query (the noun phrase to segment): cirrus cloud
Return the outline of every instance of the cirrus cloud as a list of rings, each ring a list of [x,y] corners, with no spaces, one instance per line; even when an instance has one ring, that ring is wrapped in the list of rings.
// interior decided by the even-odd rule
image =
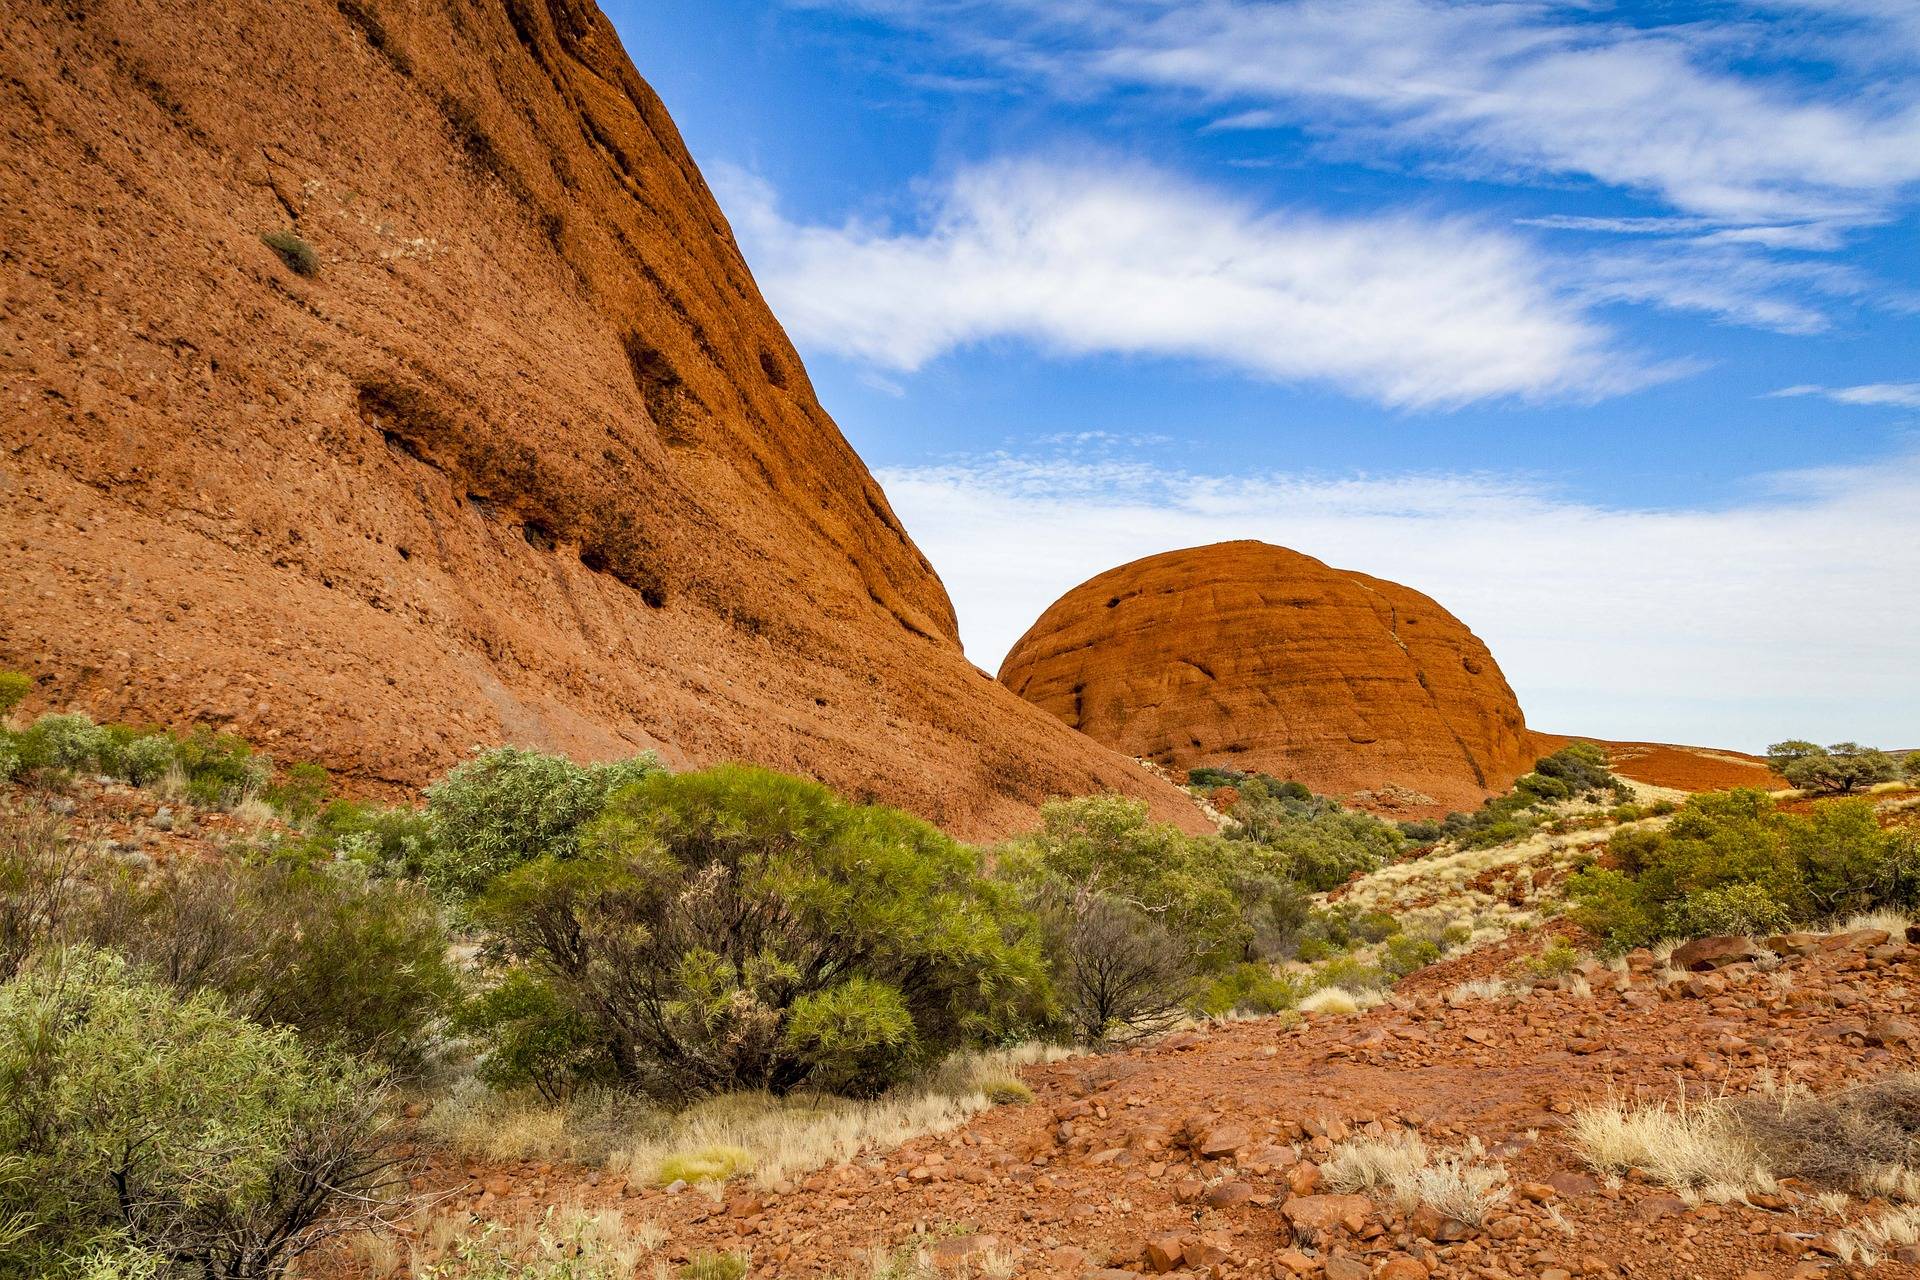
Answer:
[[[721,170],[716,183],[772,306],[801,343],[907,372],[949,352],[1002,338],[1022,339],[1063,354],[1109,353],[1199,359],[1278,381],[1322,383],[1397,408],[1447,407],[1496,398],[1589,400],[1637,388],[1682,371],[1637,359],[1555,279],[1550,266],[1522,236],[1467,220],[1398,213],[1339,218],[1299,211],[1270,212],[1148,167],[1025,159],[965,168],[931,193],[922,218],[910,226],[799,224],[784,217],[769,186],[738,170]]]

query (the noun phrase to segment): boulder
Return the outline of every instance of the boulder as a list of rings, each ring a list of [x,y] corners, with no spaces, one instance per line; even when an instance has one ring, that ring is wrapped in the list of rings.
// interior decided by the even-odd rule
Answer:
[[[1678,969],[1697,972],[1715,969],[1735,963],[1757,959],[1761,951],[1745,936],[1723,935],[1692,939],[1675,949],[1671,957],[1671,964]]]

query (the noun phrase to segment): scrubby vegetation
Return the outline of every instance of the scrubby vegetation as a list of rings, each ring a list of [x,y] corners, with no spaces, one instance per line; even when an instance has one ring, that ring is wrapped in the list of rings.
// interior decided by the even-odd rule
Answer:
[[[876,1091],[960,1048],[1008,1035],[1042,1010],[1045,974],[1030,930],[1007,889],[984,875],[980,856],[917,820],[884,808],[848,805],[823,787],[758,769],[727,766],[682,776],[655,772],[617,794],[571,858],[549,853],[496,879],[475,906],[476,919],[499,938],[514,963],[553,994],[536,1016],[565,1018],[591,1041],[581,1065],[651,1094],[690,1098],[729,1089]]]
[[[262,242],[273,251],[289,269],[302,276],[311,277],[319,274],[320,260],[313,246],[292,230],[282,229],[264,233],[261,237]]]
[[[1448,839],[1458,848],[1487,848],[1516,841],[1556,819],[1556,807],[1571,802],[1620,805],[1632,801],[1632,789],[1610,772],[1604,750],[1592,743],[1576,742],[1536,761],[1534,770],[1518,779],[1510,792],[1489,800],[1474,813],[1452,813],[1439,823],[1403,823],[1402,831],[1415,840]]]
[[[1793,787],[1818,793],[1844,795],[1868,786],[1897,779],[1902,773],[1902,765],[1887,752],[1852,742],[1841,742],[1825,747],[1803,740],[1789,740],[1771,745],[1767,752],[1769,762]]]
[[[348,1198],[378,1194],[390,1164],[381,1154],[384,1096],[376,1070],[246,1020],[209,991],[185,997],[110,954],[82,949],[47,952],[0,988],[0,1146],[21,1175],[0,1185],[0,1214],[33,1224],[32,1237],[6,1252],[0,1272],[29,1278],[59,1274],[73,1257],[112,1255],[135,1274],[191,1273],[226,1280],[273,1276],[346,1218],[325,1216]]]
[[[1642,946],[1660,937],[1756,932],[1888,906],[1908,906],[1920,898],[1920,849],[1912,832],[1881,829],[1870,803],[1858,800],[1823,801],[1805,815],[1784,810],[1767,794],[1754,789],[1693,796],[1664,827],[1631,827],[1617,832],[1608,844],[1608,865],[1586,869],[1568,883],[1575,921],[1618,947]]]

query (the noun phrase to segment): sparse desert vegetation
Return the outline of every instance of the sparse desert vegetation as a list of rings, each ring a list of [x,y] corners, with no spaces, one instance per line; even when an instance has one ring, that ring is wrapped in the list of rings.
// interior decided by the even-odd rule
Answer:
[[[1696,797],[1670,814],[1621,804],[1584,751],[1544,758],[1520,805],[1493,807],[1513,831],[1491,844],[1477,822],[1423,844],[1393,824],[1256,774],[1201,781],[1233,790],[1225,835],[1188,836],[1113,795],[1049,803],[1031,835],[977,850],[903,815],[760,769],[667,770],[650,756],[593,766],[511,747],[478,754],[406,807],[337,799],[323,771],[277,764],[231,736],[124,729],[57,712],[4,732],[17,771],[0,816],[0,952],[11,1095],[0,1181],[0,1231],[35,1243],[9,1274],[166,1279],[211,1267],[220,1280],[329,1275],[338,1261],[420,1280],[611,1280],[637,1275],[786,1274],[764,1240],[715,1239],[687,1215],[748,1222],[791,1197],[1022,1187],[1099,1158],[1137,1178],[1134,1151],[1198,1162],[1201,1201],[1268,1165],[1318,1183],[1283,1203],[1359,1194],[1390,1221],[1476,1237],[1533,1215],[1557,1239],[1583,1229],[1521,1169],[1543,1141],[1433,1127],[1416,1118],[1232,1138],[1232,1124],[1184,1116],[1105,1140],[1080,1136],[1156,1101],[1094,1083],[1215,1037],[1366,1055],[1435,1019],[1515,1020],[1550,1004],[1565,1018],[1645,984],[1670,992],[1713,983],[1675,967],[1681,936],[1738,925],[1774,929],[1818,919],[1861,936],[1903,936],[1914,897],[1909,835],[1868,799],[1825,800],[1800,811],[1753,792]],[[1906,1247],[1900,1208],[1918,1188],[1908,1076],[1826,1091],[1789,1085],[1648,1101],[1589,1097],[1569,1111],[1565,1157],[1600,1174],[1674,1188],[1688,1204],[1750,1205],[1807,1185],[1806,1208],[1832,1219],[1835,1256],[1888,1258]],[[917,1220],[910,1233],[854,1250],[846,1275],[1038,1274],[1031,1247]],[[194,842],[195,856],[166,858],[75,836],[69,796],[140,798],[153,838]],[[173,1137],[122,1170],[110,1157],[130,1115],[157,1120],[162,1097]],[[463,1166],[475,1170],[457,1215],[418,1197],[417,1184]],[[1762,952],[1752,978],[1774,1004],[1802,998],[1792,965]],[[219,1146],[228,1181],[199,1177],[211,1135],[237,1123],[256,1137]],[[1594,884],[1621,886],[1639,933],[1615,927]],[[1049,1135],[1017,1159],[983,1145],[993,1131]],[[1149,1271],[1156,1255],[1120,1240],[1099,1257]],[[529,1179],[564,1199],[536,1213],[516,1192]],[[76,991],[96,992],[83,1020],[57,1012]],[[141,1092],[137,1103],[97,1082],[108,1069]]]

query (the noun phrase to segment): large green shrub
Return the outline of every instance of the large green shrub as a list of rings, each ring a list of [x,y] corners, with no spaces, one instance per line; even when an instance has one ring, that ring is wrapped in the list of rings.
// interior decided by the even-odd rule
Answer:
[[[564,757],[507,746],[491,750],[457,767],[425,793],[438,840],[427,872],[434,883],[464,897],[480,893],[495,877],[543,857],[566,861],[578,854],[581,829],[600,814],[612,792],[662,771],[651,753],[612,763],[579,765]]]
[[[38,1224],[31,1243],[0,1257],[0,1274],[24,1278],[58,1274],[66,1258],[167,1259],[166,1273],[220,1280],[269,1280],[313,1243],[315,1226],[335,1206],[363,1203],[383,1182],[382,1133],[383,1091],[374,1069],[306,1046],[289,1032],[263,1029],[235,1015],[212,993],[183,996],[105,952],[54,952],[0,987],[0,1148],[19,1160],[24,1175],[0,1187],[0,1207]]]
[[[1911,833],[1882,830],[1866,800],[1837,800],[1816,804],[1809,816],[1783,811],[1765,791],[1745,789],[1692,796],[1663,829],[1637,828],[1616,832],[1608,848],[1616,869],[1588,869],[1567,885],[1577,923],[1624,946],[1639,945],[1662,933],[1689,934],[1777,927],[1882,906],[1908,906],[1920,900],[1920,852]]]
[[[615,795],[569,857],[555,850],[499,878],[475,905],[474,917],[596,1029],[616,1073],[633,1086],[676,1098],[744,1087],[783,1093],[807,1085],[870,1093],[960,1045],[996,1038],[1014,1028],[1044,995],[1045,977],[1025,919],[1006,888],[984,877],[979,855],[922,822],[889,809],[848,805],[819,785],[751,767],[726,766],[681,776],[653,772]]]
[[[436,907],[422,890],[405,882],[370,880],[353,868],[216,863],[189,867],[142,883],[128,878],[111,886],[80,927],[91,941],[121,951],[183,991],[216,990],[236,1012],[265,1025],[291,1027],[310,1040],[372,1058],[399,1072],[417,1071],[437,1047],[445,1020],[459,996],[459,978],[446,959],[447,937]]]
[[[498,983],[473,997],[456,1013],[455,1028],[479,1041],[485,1049],[476,1073],[484,1083],[504,1091],[530,1087],[549,1102],[563,1101],[583,1085],[616,1082],[607,1034],[548,979],[525,967],[511,968]]]
[[[1767,753],[1770,764],[1794,787],[1819,793],[1844,794],[1872,784],[1894,780],[1900,773],[1900,766],[1888,752],[1851,742],[1840,742],[1826,748],[1801,739],[1771,744]]]
[[[1274,871],[1313,891],[1324,892],[1346,882],[1352,875],[1377,869],[1403,851],[1406,841],[1396,827],[1361,811],[1347,811],[1330,798],[1314,796],[1298,783],[1281,783],[1262,774],[1244,775],[1236,785],[1238,797],[1229,813],[1239,825],[1231,831],[1235,840],[1253,844],[1272,854]]]

